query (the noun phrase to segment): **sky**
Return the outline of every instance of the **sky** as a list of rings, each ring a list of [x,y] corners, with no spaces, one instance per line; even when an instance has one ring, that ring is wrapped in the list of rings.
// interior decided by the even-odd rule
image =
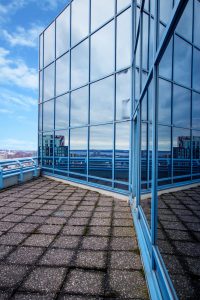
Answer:
[[[38,109],[37,105],[38,101],[38,36],[43,30],[67,4],[69,0],[0,0],[0,149],[19,150],[37,150],[37,123]]]

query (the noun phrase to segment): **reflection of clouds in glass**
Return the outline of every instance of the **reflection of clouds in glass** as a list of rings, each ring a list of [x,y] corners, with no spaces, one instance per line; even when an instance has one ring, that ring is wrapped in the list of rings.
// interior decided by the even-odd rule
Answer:
[[[171,83],[165,80],[159,79],[159,90],[158,109],[158,121],[165,124],[171,124]]]
[[[114,77],[112,76],[97,82],[91,85],[90,116],[90,122],[93,123],[97,123],[101,122],[112,121],[113,120],[114,106]]]
[[[42,102],[42,96],[43,98],[42,91],[42,84],[43,80],[42,75],[43,77],[42,72],[42,70],[39,74],[40,85],[39,96],[39,101]]]
[[[116,126],[116,143],[115,148],[116,146],[116,151],[119,150],[129,150],[130,131],[130,123],[128,122],[125,122],[121,123],[117,123]]]
[[[68,50],[70,45],[70,7],[67,7],[58,17],[56,21],[56,54],[57,58],[59,56]]]
[[[193,88],[197,90],[200,90],[200,51],[194,48],[193,51]]]
[[[83,42],[73,49],[71,53],[71,82],[72,88],[74,88],[83,85],[88,82],[89,70],[88,72],[89,66],[89,47],[88,38],[87,40]]]
[[[76,44],[78,42],[86,36],[88,35],[89,31],[89,0],[76,0],[72,2],[72,45]]]
[[[54,60],[55,56],[55,22],[54,22],[45,30],[44,35],[44,63],[45,67],[47,65]]]
[[[194,11],[194,43],[198,46],[200,47],[200,24],[199,20],[200,12],[200,2],[198,1],[194,1],[195,6]]]
[[[59,95],[64,93],[68,91],[69,89],[69,54],[67,53],[58,60],[56,62],[56,95]]]
[[[171,152],[171,127],[163,126],[158,126],[158,150],[159,157],[162,157],[162,155],[159,151]]]
[[[171,79],[172,75],[172,43],[172,39],[171,39],[166,49],[159,65],[159,73],[160,75],[169,79]]]
[[[77,126],[84,125],[88,124],[88,87],[84,87],[84,88],[79,89],[71,93],[71,122],[70,126]]]
[[[42,69],[43,65],[43,34],[41,35],[40,36],[39,40],[40,44],[40,48],[39,53],[40,57],[39,61],[40,59],[40,69]]]
[[[39,131],[43,130],[42,129],[42,104],[40,104],[39,107]]]
[[[107,25],[100,30],[91,37],[91,78],[92,80],[100,78],[105,75],[113,72],[114,70],[114,23],[113,21]]]
[[[117,10],[118,12],[127,6],[131,4],[131,0],[117,0]]]
[[[131,81],[130,70],[126,70],[123,72],[121,72],[116,75],[116,119],[120,120],[122,119],[129,118],[130,116],[130,107],[131,103],[130,99],[131,87]],[[127,103],[124,103],[124,101],[127,101]],[[126,107],[123,106],[126,105]]]
[[[81,128],[71,129],[70,132],[70,150],[87,150],[87,134],[88,130],[87,127],[83,127],[85,128]]]
[[[68,127],[69,119],[69,96],[68,94],[57,98],[55,102],[56,109],[55,118],[55,127],[56,129],[60,129]]]
[[[195,128],[200,129],[200,94],[193,92],[192,105],[192,127]]]
[[[164,22],[166,24],[168,23],[169,19],[171,16],[173,5],[173,0],[160,0],[160,20]]]
[[[149,20],[149,16],[145,13],[143,13],[143,25],[142,42],[142,65],[144,69],[148,69],[148,43],[149,37],[148,39],[149,33],[149,25],[148,27]]]
[[[95,150],[112,150],[113,146],[113,125],[111,124],[107,124],[109,125],[96,126],[90,127],[90,151]]]
[[[44,103],[43,104],[43,131],[48,131],[53,129],[54,125],[54,100],[50,100],[52,101],[48,101]]]
[[[130,65],[131,63],[131,9],[130,9],[121,14],[117,19],[117,69],[121,69],[122,68]]]
[[[44,69],[44,101],[50,99],[54,97],[54,63]]]
[[[191,0],[189,0],[185,9],[177,26],[176,31],[176,32],[180,34],[187,39],[192,40],[192,25],[189,25],[193,23],[192,22],[193,16],[192,18],[193,12],[193,1]]]
[[[191,106],[190,108],[191,95],[190,91],[186,89],[176,85],[174,85],[173,102],[173,121],[174,125],[184,127],[190,127],[190,116]]]
[[[104,24],[105,22],[114,16],[115,6],[115,1],[113,0],[92,0],[91,3],[91,25],[92,31]]]
[[[191,85],[191,61],[192,49],[191,45],[186,42],[182,39],[177,36],[175,36],[174,43],[175,43],[174,52],[174,80],[181,83],[182,84],[189,86]]]

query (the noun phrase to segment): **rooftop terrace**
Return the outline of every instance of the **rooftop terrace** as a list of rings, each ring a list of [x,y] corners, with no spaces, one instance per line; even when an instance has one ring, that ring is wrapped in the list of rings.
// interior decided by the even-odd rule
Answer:
[[[127,201],[112,198],[92,191],[75,187],[42,177],[22,185],[9,188],[0,192],[0,299],[49,299],[68,299],[73,300],[90,299],[149,299],[148,294],[131,215]]]

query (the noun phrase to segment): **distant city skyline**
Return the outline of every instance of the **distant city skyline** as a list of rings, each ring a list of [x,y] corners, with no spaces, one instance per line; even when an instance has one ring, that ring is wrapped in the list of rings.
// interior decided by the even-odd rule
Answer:
[[[37,150],[37,120],[38,114],[37,110],[38,94],[38,38],[40,33],[50,22],[64,7],[68,2],[68,0],[45,0],[41,1],[37,0],[1,0],[0,5],[0,66],[1,70],[0,77],[0,133],[0,148],[14,150]]]

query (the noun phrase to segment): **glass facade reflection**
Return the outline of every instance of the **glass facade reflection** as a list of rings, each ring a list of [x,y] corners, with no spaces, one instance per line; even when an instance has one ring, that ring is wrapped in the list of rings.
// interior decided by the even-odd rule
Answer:
[[[130,202],[134,209],[133,214],[137,211],[134,221],[142,226],[139,230],[143,233],[149,259],[152,263],[159,285],[163,288],[163,297],[172,293],[173,288],[169,292],[163,282],[168,282],[168,286],[172,287],[172,281],[176,290],[176,282],[167,277],[163,280],[163,274],[171,275],[159,258],[163,253],[158,234],[160,221],[163,217],[162,213],[165,208],[170,215],[167,205],[158,201],[158,190],[185,185],[192,182],[199,182],[200,178],[200,42],[199,34],[200,28],[200,2],[196,0],[148,0],[143,1],[117,0],[72,0],[64,10],[40,36],[39,89],[39,151],[41,165],[45,173],[130,195]]]

